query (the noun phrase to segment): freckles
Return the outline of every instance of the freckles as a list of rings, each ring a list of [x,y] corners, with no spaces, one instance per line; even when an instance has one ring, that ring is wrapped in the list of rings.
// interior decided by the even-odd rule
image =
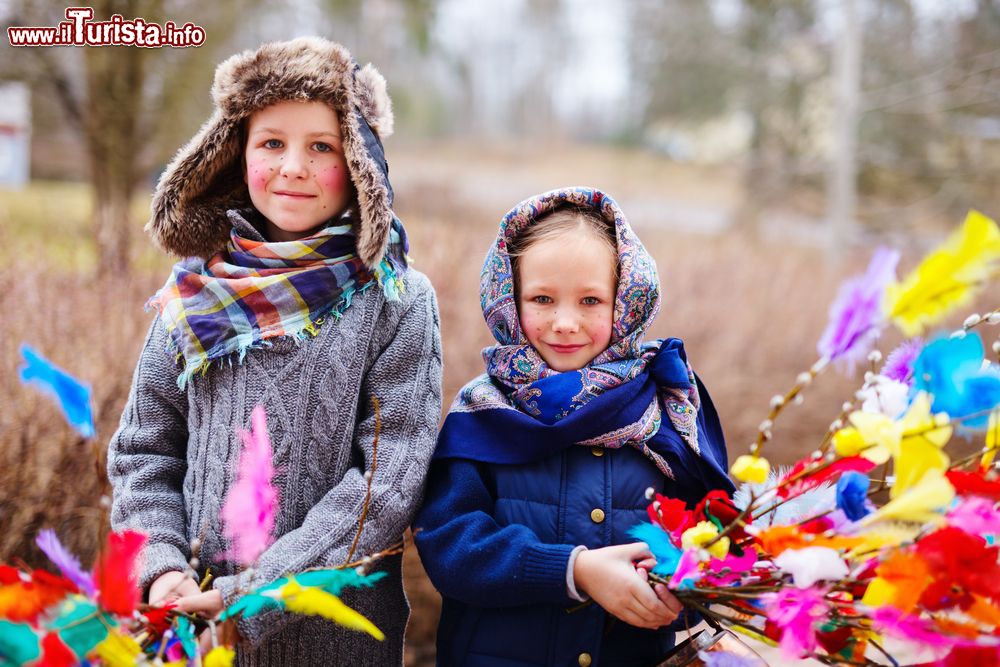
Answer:
[[[319,184],[325,188],[333,190],[341,190],[346,186],[347,178],[347,170],[336,167],[331,168],[321,169],[314,177]]]
[[[247,165],[248,176],[247,181],[249,189],[253,191],[260,191],[264,189],[269,178],[270,172],[273,172],[273,168],[267,168],[265,171],[265,165],[259,162],[252,162]]]

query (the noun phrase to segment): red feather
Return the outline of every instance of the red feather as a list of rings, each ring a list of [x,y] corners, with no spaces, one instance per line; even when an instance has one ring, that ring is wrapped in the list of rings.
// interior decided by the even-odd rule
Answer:
[[[109,533],[107,544],[94,569],[94,583],[99,592],[98,602],[104,610],[121,615],[129,615],[135,610],[140,598],[140,591],[138,585],[137,558],[146,541],[145,535],[135,531],[127,530],[121,533]]]
[[[854,456],[840,459],[828,464],[822,460],[810,459],[803,459],[798,462],[783,476],[778,485],[778,496],[782,499],[798,496],[847,471],[853,471],[867,473],[877,465],[869,460],[859,456]],[[825,466],[815,472],[803,474],[806,469],[813,466],[818,467]],[[794,482],[788,483],[791,478],[796,478]]]
[[[78,663],[78,658],[67,646],[56,633],[47,633],[41,642],[42,656],[40,660],[36,663],[37,667],[72,667]]]
[[[0,572],[0,618],[15,622],[35,622],[40,614],[63,599],[67,594],[77,592],[76,588],[71,582],[41,570],[21,574],[14,568],[3,566]]]
[[[172,620],[168,612],[175,608],[177,604],[171,603],[167,603],[160,607],[150,608],[144,614],[147,620],[147,626],[152,635],[158,637],[167,629],[171,626]]]

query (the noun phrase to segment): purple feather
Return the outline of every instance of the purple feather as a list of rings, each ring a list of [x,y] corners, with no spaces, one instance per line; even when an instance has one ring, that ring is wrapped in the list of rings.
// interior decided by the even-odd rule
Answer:
[[[94,586],[91,576],[83,570],[77,558],[66,549],[59,540],[54,530],[50,529],[43,529],[36,537],[36,544],[58,568],[64,576],[75,584],[82,592],[92,597],[94,593]]]
[[[883,318],[881,308],[881,303],[886,286],[895,278],[895,269],[899,259],[899,252],[880,247],[873,255],[865,274],[848,279],[841,287],[829,310],[829,322],[817,346],[819,354],[833,361],[839,361],[851,367],[867,355],[878,335]]]
[[[922,338],[917,337],[902,343],[889,353],[881,374],[892,380],[913,385],[913,371],[914,363],[923,348],[924,342]]]
[[[764,664],[761,660],[754,659],[726,651],[704,651],[699,651],[698,656],[704,663],[708,667],[758,667]]]

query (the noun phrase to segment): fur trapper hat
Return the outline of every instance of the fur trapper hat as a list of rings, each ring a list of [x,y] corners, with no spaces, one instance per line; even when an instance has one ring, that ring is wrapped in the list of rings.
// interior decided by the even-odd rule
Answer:
[[[392,134],[393,117],[384,79],[371,64],[359,68],[345,47],[319,37],[307,37],[285,42],[273,42],[228,58],[216,70],[212,93],[216,111],[193,138],[180,150],[159,179],[152,201],[152,215],[145,228],[159,247],[175,255],[209,257],[228,242],[231,226],[226,210],[252,207],[244,179],[242,152],[244,123],[252,113],[275,103],[290,100],[325,102],[338,113],[345,155],[357,196],[360,218],[356,230],[358,255],[367,266],[374,268],[384,255],[393,218],[392,205],[393,196],[381,139]]]

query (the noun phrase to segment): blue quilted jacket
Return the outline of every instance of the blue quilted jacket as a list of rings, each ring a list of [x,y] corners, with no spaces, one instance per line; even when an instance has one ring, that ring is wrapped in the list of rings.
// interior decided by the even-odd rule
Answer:
[[[441,458],[432,463],[424,505],[415,522],[415,540],[428,575],[444,598],[438,634],[438,664],[450,667],[522,667],[595,665],[647,667],[655,664],[673,645],[675,629],[683,628],[683,620],[657,631],[636,628],[612,617],[595,603],[581,604],[568,596],[565,577],[570,554],[576,545],[596,548],[635,541],[626,534],[629,528],[647,520],[645,490],[650,487],[665,495],[685,500],[691,508],[712,488],[732,489],[722,431],[708,393],[699,385],[703,402],[698,418],[700,456],[691,451],[666,419],[650,446],[666,458],[677,479],[666,479],[646,457],[630,447],[617,450],[572,446],[536,462],[517,464],[484,463],[463,458]]]

